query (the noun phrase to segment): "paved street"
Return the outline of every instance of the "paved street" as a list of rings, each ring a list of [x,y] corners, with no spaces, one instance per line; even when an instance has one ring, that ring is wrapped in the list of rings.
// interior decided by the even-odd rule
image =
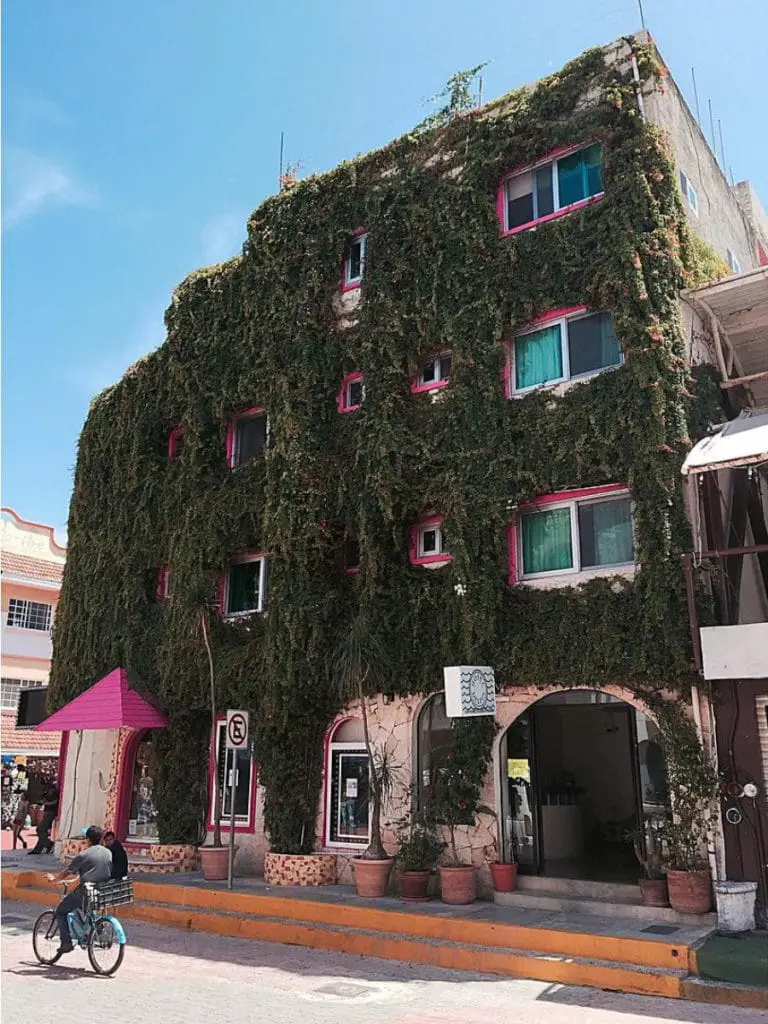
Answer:
[[[115,979],[102,979],[92,974],[84,953],[78,951],[66,959],[65,966],[45,968],[36,963],[31,948],[30,927],[41,907],[5,901],[2,908],[2,1015],[8,1024],[34,1019],[35,1024],[59,1024],[63,1021],[105,1015],[126,1024],[157,1020],[165,1024],[214,1024],[236,1020],[291,1024],[514,1024],[652,1024],[663,1021],[682,1021],[694,1024],[752,1024],[768,1020],[768,1014],[667,1000],[619,995],[579,988],[471,974],[312,950],[191,933],[129,921],[129,946],[123,966]]]

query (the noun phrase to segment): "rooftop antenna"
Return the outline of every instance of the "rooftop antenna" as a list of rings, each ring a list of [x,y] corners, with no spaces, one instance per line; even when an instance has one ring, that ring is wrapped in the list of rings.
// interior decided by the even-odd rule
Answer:
[[[638,5],[640,16],[642,30],[646,30],[646,26],[644,13],[643,4],[642,0],[638,0]]]
[[[280,157],[279,176],[278,181],[279,191],[283,190],[282,189],[283,170],[284,154],[284,131],[281,131],[280,146]]]
[[[696,78],[695,73],[695,69],[692,65],[691,70],[695,103],[697,121],[701,127],[701,120],[699,100]]]
[[[715,136],[715,132],[711,98],[709,98],[708,103],[710,123],[711,133],[711,147],[717,161]]]
[[[718,126],[718,130],[722,163],[723,173],[725,174],[727,165],[726,160],[723,137],[722,126],[721,120],[719,117],[717,122]]]
[[[478,106],[482,106],[483,88],[483,77],[481,74],[479,77]]]

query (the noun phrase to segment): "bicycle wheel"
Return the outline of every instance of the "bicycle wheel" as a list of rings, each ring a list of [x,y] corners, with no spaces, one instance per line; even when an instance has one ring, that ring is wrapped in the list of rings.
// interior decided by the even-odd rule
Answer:
[[[88,941],[88,954],[91,965],[96,973],[107,976],[116,972],[122,962],[124,955],[124,945],[119,942],[117,934],[113,925],[107,918],[98,918],[90,931]]]
[[[33,928],[32,941],[34,953],[39,962],[45,965],[53,965],[58,961],[61,955],[58,951],[61,944],[59,929],[53,910],[47,910],[38,917]]]

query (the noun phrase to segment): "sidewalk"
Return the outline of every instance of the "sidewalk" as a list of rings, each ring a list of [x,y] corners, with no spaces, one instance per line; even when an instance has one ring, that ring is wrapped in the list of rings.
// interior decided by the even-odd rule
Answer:
[[[277,942],[409,962],[634,993],[768,1009],[768,990],[705,981],[698,976],[697,950],[711,932],[711,926],[657,924],[631,918],[540,912],[479,901],[467,906],[448,906],[437,900],[422,904],[407,904],[398,898],[360,899],[352,887],[286,888],[268,886],[259,878],[236,878],[232,892],[222,883],[206,882],[199,873],[133,876],[136,904],[120,909],[119,916],[194,931]],[[61,866],[51,858],[25,858],[3,855],[2,887],[3,897],[52,904],[54,893],[40,872]]]

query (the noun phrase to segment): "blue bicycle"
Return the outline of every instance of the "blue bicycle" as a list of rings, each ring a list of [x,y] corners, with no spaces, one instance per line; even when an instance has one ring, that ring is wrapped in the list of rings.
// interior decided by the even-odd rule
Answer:
[[[123,960],[127,941],[124,929],[117,917],[105,912],[109,908],[133,902],[132,883],[127,879],[98,884],[86,883],[87,896],[83,908],[68,913],[68,923],[73,944],[87,951],[91,966],[98,975],[111,976],[117,971]],[[43,911],[34,924],[32,939],[35,956],[40,963],[50,966],[59,960],[60,935],[54,909]],[[62,881],[63,895],[66,895],[69,883]]]

